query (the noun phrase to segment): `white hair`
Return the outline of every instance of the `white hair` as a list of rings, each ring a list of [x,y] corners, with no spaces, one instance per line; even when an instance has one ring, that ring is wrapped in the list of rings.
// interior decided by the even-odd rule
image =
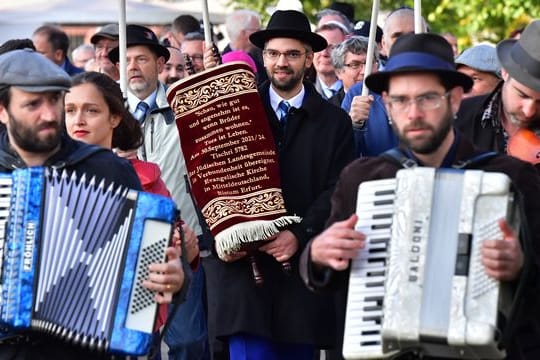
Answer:
[[[236,40],[241,32],[249,28],[253,19],[256,19],[260,24],[260,16],[257,12],[247,9],[239,9],[241,10],[236,10],[227,16],[225,23],[226,28],[229,39],[232,41]]]

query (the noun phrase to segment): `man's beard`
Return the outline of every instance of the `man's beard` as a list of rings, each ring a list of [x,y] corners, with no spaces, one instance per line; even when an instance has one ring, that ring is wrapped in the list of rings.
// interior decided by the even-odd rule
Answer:
[[[166,85],[171,85],[176,82],[180,80],[180,78],[176,77],[167,77],[166,80]]]
[[[525,121],[521,121],[516,114],[512,113],[508,113],[508,118],[512,124],[520,128],[523,128],[535,131],[540,131],[540,116],[536,116],[529,120]]]
[[[128,85],[130,90],[135,94],[139,94],[145,92],[149,87],[148,81],[147,83],[146,80],[142,80],[144,81],[139,81],[132,83],[131,83]]]
[[[61,133],[60,122],[50,121],[41,123],[37,126],[33,128],[27,127],[21,122],[15,119],[12,115],[8,113],[9,117],[9,133],[14,143],[22,150],[33,153],[46,153],[54,150],[59,145],[61,137]],[[39,137],[39,131],[48,128],[55,129],[57,132],[51,133],[44,137]]]
[[[294,71],[289,68],[286,67],[281,69],[287,71],[288,73],[293,75],[293,77],[286,81],[278,81],[274,76],[274,75],[273,71],[270,75],[270,79],[273,86],[277,89],[283,91],[289,91],[295,88],[298,84],[302,82],[303,78],[303,73],[294,74]]]
[[[410,148],[412,152],[419,154],[426,155],[434,153],[441,145],[452,128],[453,120],[453,114],[449,108],[442,120],[441,124],[437,129],[420,121],[418,121],[412,125],[408,126],[408,128],[412,128],[419,127],[431,129],[432,133],[432,137],[421,143],[412,143],[405,135],[406,128],[405,127],[403,133],[399,133],[399,137],[400,141]],[[394,124],[394,130],[397,134],[398,132]]]

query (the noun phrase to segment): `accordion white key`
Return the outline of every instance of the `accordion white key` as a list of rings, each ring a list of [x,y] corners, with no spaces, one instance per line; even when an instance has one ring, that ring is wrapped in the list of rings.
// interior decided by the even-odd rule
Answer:
[[[499,345],[498,312],[505,310],[507,295],[499,282],[487,276],[481,263],[480,247],[484,239],[502,238],[498,223],[498,219],[505,218],[515,227],[518,223],[510,179],[504,174],[470,170],[440,169],[418,167],[398,171],[396,178],[365,182],[359,185],[357,211],[359,218],[356,228],[366,235],[366,247],[352,261],[346,315],[343,354],[346,359],[370,359],[390,357],[402,352],[413,351],[430,356],[476,359],[499,359],[506,355]]]
[[[0,174],[0,248],[4,253],[0,267],[1,273],[0,324],[9,331],[4,336],[30,330],[47,333],[80,346],[115,354],[142,355],[147,353],[151,343],[157,308],[153,293],[142,286],[142,281],[148,277],[148,264],[165,261],[165,250],[170,242],[173,224],[176,219],[177,211],[173,201],[164,197],[112,185],[105,188],[103,182],[96,184],[93,179],[80,178],[42,168],[17,170],[10,174]]]

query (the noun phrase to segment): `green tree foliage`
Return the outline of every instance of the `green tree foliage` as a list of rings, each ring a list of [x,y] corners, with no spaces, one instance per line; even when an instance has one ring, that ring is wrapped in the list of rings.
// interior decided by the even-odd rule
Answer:
[[[511,31],[517,28],[523,27],[533,19],[540,18],[540,0],[445,0],[435,1],[422,1],[422,13],[430,25],[431,31],[436,32],[452,32],[457,36],[461,47],[484,41],[495,43],[508,36]],[[249,8],[259,12],[265,21],[268,19],[267,7],[277,4],[277,0],[230,0],[230,4],[236,8]],[[371,19],[372,0],[344,0],[355,6],[355,14],[357,19]],[[312,21],[317,11],[330,5],[332,0],[301,0],[305,12]],[[414,0],[407,0],[400,2],[393,0],[380,0],[380,12],[385,13],[401,5],[414,6]]]

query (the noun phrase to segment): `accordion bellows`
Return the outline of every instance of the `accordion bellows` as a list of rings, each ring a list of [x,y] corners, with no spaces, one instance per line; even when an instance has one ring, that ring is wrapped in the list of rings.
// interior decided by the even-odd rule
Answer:
[[[149,351],[157,308],[153,293],[142,286],[142,281],[148,277],[148,264],[164,261],[166,248],[169,244],[177,212],[173,201],[161,196],[136,191],[112,184],[106,188],[103,181],[96,184],[94,179],[43,168],[30,168],[0,175],[0,249],[5,252],[3,257],[1,287],[0,323],[14,334],[27,331],[45,332],[69,342],[95,350],[117,354],[144,355]]]

